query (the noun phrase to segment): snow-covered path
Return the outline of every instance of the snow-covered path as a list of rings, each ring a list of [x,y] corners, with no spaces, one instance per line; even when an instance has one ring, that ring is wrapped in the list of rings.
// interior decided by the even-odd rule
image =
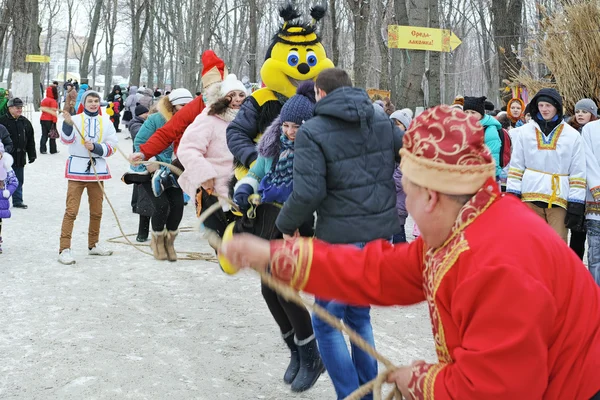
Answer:
[[[59,143],[60,155],[42,155],[25,169],[24,201],[30,209],[13,209],[13,217],[3,225],[4,251],[0,259],[0,399],[208,399],[334,399],[335,394],[328,377],[324,374],[312,390],[302,394],[292,394],[282,380],[289,355],[260,293],[260,284],[254,273],[244,272],[232,277],[223,274],[215,263],[206,261],[159,262],[126,245],[106,243],[106,239],[120,235],[115,218],[105,201],[101,235],[104,245],[116,251],[112,257],[100,258],[87,256],[87,227],[89,215],[85,194],[74,230],[73,250],[78,264],[66,267],[56,261],[67,186],[63,171],[68,150]],[[426,306],[375,309],[372,318],[378,350],[399,365],[420,358],[434,361],[435,355]],[[127,233],[137,232],[137,216],[131,213],[130,202],[131,188],[120,181],[120,177],[127,168],[127,162],[118,153],[109,160],[114,178],[106,184],[106,190]],[[185,232],[177,239],[176,248],[181,251],[211,252],[198,232]],[[182,226],[193,226],[196,219],[191,203],[186,209]],[[132,145],[124,130],[119,136],[121,149],[129,154]],[[37,130],[36,143],[40,138],[38,118],[31,121]]]

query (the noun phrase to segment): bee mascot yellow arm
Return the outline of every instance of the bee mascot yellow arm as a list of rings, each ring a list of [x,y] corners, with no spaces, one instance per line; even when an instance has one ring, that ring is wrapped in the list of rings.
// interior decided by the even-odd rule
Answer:
[[[318,5],[311,9],[312,22],[308,23],[299,22],[300,14],[291,4],[280,9],[279,15],[285,21],[273,38],[260,71],[264,87],[254,92],[243,104],[235,119],[229,125],[227,129],[227,144],[236,161],[236,179],[240,179],[246,174],[248,169],[257,157],[256,145],[261,135],[279,114],[283,105],[289,97],[294,96],[297,86],[303,81],[314,80],[322,70],[334,67],[333,63],[327,56],[320,37],[316,32],[316,23],[325,16],[326,9]]]

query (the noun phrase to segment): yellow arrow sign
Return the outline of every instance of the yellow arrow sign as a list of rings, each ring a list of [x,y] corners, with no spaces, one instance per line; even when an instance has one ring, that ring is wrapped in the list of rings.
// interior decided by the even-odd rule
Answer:
[[[454,33],[447,29],[443,29],[419,27],[390,25],[388,27],[388,48],[395,48],[417,50],[423,50],[443,52],[450,52],[459,46],[462,42]]]
[[[41,55],[26,55],[26,62],[39,63],[48,63],[50,62],[50,58],[49,56]]]

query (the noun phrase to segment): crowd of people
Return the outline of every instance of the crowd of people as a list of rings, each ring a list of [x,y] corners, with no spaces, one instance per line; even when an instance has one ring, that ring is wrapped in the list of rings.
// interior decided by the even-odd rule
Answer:
[[[100,240],[104,181],[111,178],[106,158],[115,154],[121,125],[126,127],[132,139],[131,167],[122,180],[132,186],[131,210],[139,216],[137,241],[149,240],[155,260],[177,261],[176,240],[187,200],[193,203],[199,216],[218,202],[218,210],[203,222],[225,240],[217,251],[221,265],[250,266],[270,273],[293,288],[315,294],[315,302],[375,346],[369,306],[428,302],[439,363],[414,362],[387,377],[409,398],[420,399],[433,394],[441,398],[600,398],[600,385],[594,374],[600,365],[600,320],[580,317],[600,313],[600,125],[594,100],[581,98],[570,117],[565,117],[562,96],[554,89],[542,89],[527,103],[515,96],[500,113],[484,96],[458,96],[452,105],[435,107],[415,116],[410,108],[397,109],[388,99],[373,101],[363,88],[354,87],[349,74],[329,61],[314,27],[324,14],[313,8],[311,24],[291,23],[300,15],[287,9],[280,14],[285,21],[275,36],[261,71],[264,87],[251,92],[211,49],[202,53],[202,91],[194,96],[186,87],[164,92],[130,86],[126,94],[118,84],[106,97],[107,109],[101,110],[102,95],[76,82],[66,82],[63,112],[58,115],[58,84],[48,87],[42,105],[40,153],[58,153],[56,139],[68,146],[66,207],[61,230],[58,261],[67,265],[76,263],[70,242],[83,190],[88,191],[90,214],[87,251],[93,256],[111,256]],[[283,380],[295,393],[310,389],[325,370],[330,376],[337,398],[344,398],[378,375],[377,360],[353,344],[349,349],[341,333],[263,284],[260,291],[291,355]],[[23,102],[17,98],[8,101],[6,115],[0,117],[0,223],[10,216],[9,197],[14,208],[28,208],[23,202],[24,166],[37,158],[33,127],[22,114]],[[415,239],[408,243],[405,227],[409,213],[416,223]],[[582,261],[588,239],[588,273]],[[56,131],[59,116],[63,121],[61,132]],[[571,252],[566,243],[571,230]]]

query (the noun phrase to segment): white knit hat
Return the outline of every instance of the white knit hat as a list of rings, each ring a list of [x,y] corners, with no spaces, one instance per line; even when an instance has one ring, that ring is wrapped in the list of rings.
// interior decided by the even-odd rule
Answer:
[[[236,90],[241,91],[247,94],[247,90],[243,83],[239,80],[237,78],[235,74],[228,74],[221,84],[220,91],[220,96],[223,97],[232,91]]]
[[[187,89],[183,88],[177,88],[171,92],[168,96],[169,100],[173,106],[179,105],[183,105],[187,104],[193,100],[193,96]]]
[[[408,109],[404,109],[402,110],[398,110],[391,114],[389,118],[391,119],[395,119],[402,123],[404,126],[406,131],[410,125],[412,121],[412,110]]]

